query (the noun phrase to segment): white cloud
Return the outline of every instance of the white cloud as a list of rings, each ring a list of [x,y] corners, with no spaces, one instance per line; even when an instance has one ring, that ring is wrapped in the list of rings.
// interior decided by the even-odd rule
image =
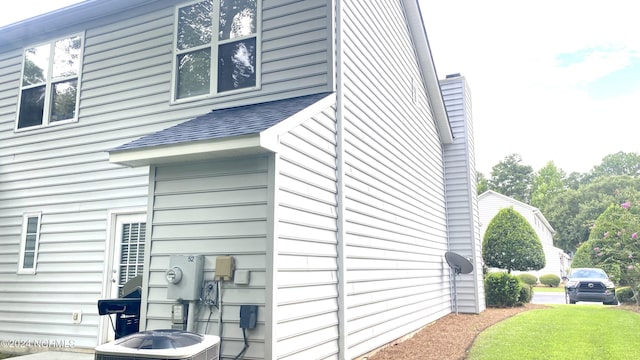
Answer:
[[[627,51],[621,50],[594,50],[578,62],[568,66],[554,67],[550,69],[550,75],[554,78],[569,84],[582,85],[589,83],[605,76],[615,71],[623,69],[630,65],[633,54]]]

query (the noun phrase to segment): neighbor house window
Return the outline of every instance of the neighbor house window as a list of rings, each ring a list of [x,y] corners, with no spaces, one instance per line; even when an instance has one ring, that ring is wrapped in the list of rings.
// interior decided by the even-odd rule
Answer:
[[[259,49],[258,28],[259,24],[260,0],[205,0],[178,7],[176,13],[174,84],[174,98],[178,99],[219,94],[258,88]]]
[[[40,233],[40,229],[41,213],[33,213],[31,214],[25,214],[23,218],[23,222],[19,264],[18,273],[25,273],[32,274],[36,272],[37,257]]]
[[[77,120],[79,79],[83,42],[81,34],[60,39],[25,49],[21,82],[20,102],[18,114],[17,129],[47,126]]]

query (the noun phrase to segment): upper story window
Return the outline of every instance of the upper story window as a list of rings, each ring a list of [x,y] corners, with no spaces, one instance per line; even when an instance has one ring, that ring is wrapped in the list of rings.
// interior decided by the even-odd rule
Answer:
[[[178,7],[176,13],[176,19],[174,69],[174,99],[178,100],[192,97],[213,95],[256,88],[259,86],[259,43],[258,19],[260,0],[205,0]]]
[[[47,126],[65,122],[77,120],[79,79],[82,56],[83,41],[81,35],[75,35],[70,37],[55,40],[48,43],[25,49],[21,83],[20,102],[16,129]]]
[[[37,254],[39,245],[40,229],[40,225],[41,213],[32,213],[30,214],[25,214],[23,220],[23,224],[18,272],[19,273],[34,274],[36,270]]]

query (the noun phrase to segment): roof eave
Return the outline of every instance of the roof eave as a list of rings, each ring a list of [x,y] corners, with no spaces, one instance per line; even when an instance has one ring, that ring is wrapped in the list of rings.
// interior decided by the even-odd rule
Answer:
[[[202,141],[173,144],[171,145],[113,151],[109,152],[109,162],[132,167],[138,167],[152,165],[166,164],[187,161],[195,161],[227,157],[269,153],[275,151],[270,146],[262,141],[259,134],[243,136]]]
[[[418,2],[418,0],[402,0],[405,6],[407,19],[408,21],[421,70],[423,78],[426,83],[425,86],[430,98],[433,114],[439,131],[440,139],[443,144],[448,144],[452,143],[454,138],[445,106],[437,73],[433,59],[422,16]]]
[[[23,41],[31,42],[34,37],[43,36],[49,33],[81,24],[90,23],[105,16],[137,8],[152,3],[157,2],[157,0],[111,0],[107,1],[99,0],[86,0],[52,11],[0,27],[0,48],[16,45],[21,46]]]
[[[336,98],[335,93],[321,93],[310,96],[299,97],[290,111],[279,111],[282,118],[276,117],[278,121],[272,124],[273,121],[265,124],[263,128],[249,126],[245,133],[235,135],[216,133],[212,138],[194,137],[185,136],[178,130],[179,136],[170,133],[178,127],[197,121],[206,121],[211,127],[216,125],[210,118],[213,113],[193,119],[153,134],[146,136],[122,146],[109,151],[109,161],[128,166],[139,166],[180,161],[187,161],[273,152],[277,152],[280,145],[280,136],[290,131],[297,126],[335,104]],[[274,118],[273,110],[273,102],[263,110],[267,118]],[[251,115],[260,114],[260,106],[264,106],[270,103],[252,105],[259,107],[250,109]],[[197,127],[186,130],[193,132],[199,131]],[[242,115],[236,114],[235,118],[242,119]],[[201,129],[204,134],[214,135]],[[241,109],[246,112],[247,106],[235,110]],[[285,102],[292,100],[287,98]]]

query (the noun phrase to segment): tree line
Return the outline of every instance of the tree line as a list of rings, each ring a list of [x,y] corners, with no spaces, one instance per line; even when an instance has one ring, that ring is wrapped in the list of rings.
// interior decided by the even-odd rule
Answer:
[[[477,173],[477,187],[479,195],[488,190],[492,190],[538,208],[556,231],[554,238],[554,245],[569,253],[574,253],[581,244],[587,241],[598,217],[612,205],[619,205],[625,203],[640,205],[640,154],[619,152],[603,157],[602,162],[585,173],[573,172],[568,174],[551,161],[536,172],[531,166],[523,164],[520,154],[510,154],[492,168],[490,177]]]

